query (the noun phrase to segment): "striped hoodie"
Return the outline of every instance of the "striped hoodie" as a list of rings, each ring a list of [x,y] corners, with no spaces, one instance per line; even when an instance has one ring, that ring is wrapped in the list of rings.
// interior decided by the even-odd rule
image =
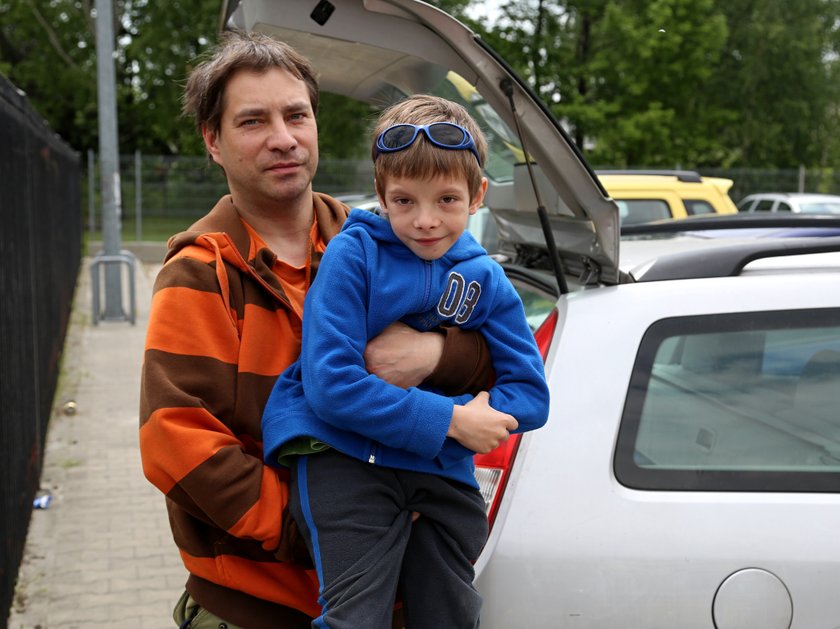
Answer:
[[[300,351],[301,321],[272,270],[277,257],[269,250],[255,247],[229,196],[224,196],[208,214],[186,231],[171,238],[166,261],[156,280],[149,318],[142,376],[140,410],[140,449],[145,476],[165,494],[173,535],[189,574],[186,589],[201,606],[231,622],[249,627],[306,626],[300,612],[314,618],[319,612],[315,572],[279,559],[290,555],[281,545],[281,517],[289,499],[286,472],[263,465],[261,419],[263,408],[278,375],[296,359]],[[461,390],[481,390],[487,381],[491,364],[479,335],[448,331],[441,366],[426,383],[436,386],[457,376]],[[313,192],[313,205],[318,227],[312,246],[313,273],[327,242],[340,231],[349,208],[328,196]]]

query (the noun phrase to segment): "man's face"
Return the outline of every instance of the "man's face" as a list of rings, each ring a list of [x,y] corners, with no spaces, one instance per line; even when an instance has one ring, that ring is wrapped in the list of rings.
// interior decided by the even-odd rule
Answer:
[[[205,143],[214,161],[224,169],[234,201],[249,210],[271,210],[279,203],[290,204],[307,201],[318,162],[317,127],[306,84],[283,69],[272,68],[264,72],[241,70],[229,79],[224,93],[223,110],[218,134],[206,128],[203,133]]]
[[[441,175],[429,180],[422,180],[403,177],[389,177],[381,192],[380,201],[383,212],[387,213],[392,229],[397,237],[417,256],[425,260],[435,260],[444,255],[461,235],[465,229],[470,215],[474,214],[482,202],[487,183],[486,179],[482,180],[481,188],[475,197],[471,199],[465,178]]]

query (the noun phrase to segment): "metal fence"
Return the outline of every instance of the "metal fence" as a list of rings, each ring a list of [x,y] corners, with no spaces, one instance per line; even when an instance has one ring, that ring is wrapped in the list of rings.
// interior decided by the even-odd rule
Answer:
[[[699,169],[700,173],[705,176],[727,178],[733,180],[733,185],[729,192],[730,196],[736,203],[749,194],[765,192],[803,192],[833,194],[840,194],[840,170],[832,168],[806,168],[802,166],[797,169],[758,169],[750,168],[728,169]]]
[[[205,214],[228,189],[220,168],[204,157],[143,155],[138,154],[121,156],[122,206],[122,236],[124,240],[164,240],[171,234],[186,228],[194,221]],[[756,192],[814,192],[840,194],[840,171],[829,168],[800,169],[708,168],[697,169],[702,175],[728,178],[734,181],[729,195],[736,203],[746,195]],[[373,193],[373,174],[370,159],[346,160],[321,158],[314,184],[316,190],[335,196]],[[87,227],[94,240],[100,231],[97,192],[100,188],[97,179],[98,170],[94,154],[89,153],[83,185],[84,205],[87,209]],[[94,190],[94,195],[89,195],[87,190]]]
[[[41,471],[45,437],[60,368],[59,364],[81,258],[81,169],[78,155],[50,131],[17,89],[0,75],[0,211],[4,232],[0,238],[0,458],[4,471],[0,476],[0,608],[5,618],[10,606]]]
[[[133,155],[124,155],[120,157],[122,222],[122,240],[160,240],[188,226],[207,212],[228,189],[221,169],[206,157],[145,155],[138,152]],[[373,170],[369,160],[349,160],[321,159],[314,184],[316,190],[333,195],[373,192]],[[96,157],[91,151],[87,156],[83,186],[83,201],[87,216],[87,228],[93,240],[98,240],[101,229],[99,207],[99,169]]]

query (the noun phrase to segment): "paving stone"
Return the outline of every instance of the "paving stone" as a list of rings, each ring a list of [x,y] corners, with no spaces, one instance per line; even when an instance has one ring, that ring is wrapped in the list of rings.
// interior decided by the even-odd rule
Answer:
[[[8,629],[103,629],[118,626],[145,629],[171,629],[174,625],[171,614],[187,576],[171,536],[163,496],[144,478],[137,443],[140,371],[153,280],[160,267],[158,263],[138,264],[136,282],[137,313],[134,327],[128,322],[101,321],[96,327],[91,324],[89,258],[85,260],[79,275],[71,320],[63,356],[63,374],[47,436],[41,490],[54,496],[49,508],[32,513],[15,600],[8,621]],[[75,400],[78,413],[69,417],[60,412],[65,400]]]

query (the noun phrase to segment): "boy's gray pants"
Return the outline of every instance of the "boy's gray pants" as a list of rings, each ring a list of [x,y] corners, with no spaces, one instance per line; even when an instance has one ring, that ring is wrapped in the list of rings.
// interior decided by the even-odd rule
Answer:
[[[473,586],[474,564],[489,534],[483,499],[475,488],[438,476],[372,465],[331,450],[299,457],[292,467],[290,510],[307,543],[321,583],[320,599],[323,614],[312,622],[312,627],[335,629],[390,629],[398,586],[404,607],[405,624],[408,629],[475,629],[479,624],[481,598]],[[421,516],[412,523],[412,512],[419,512]]]

